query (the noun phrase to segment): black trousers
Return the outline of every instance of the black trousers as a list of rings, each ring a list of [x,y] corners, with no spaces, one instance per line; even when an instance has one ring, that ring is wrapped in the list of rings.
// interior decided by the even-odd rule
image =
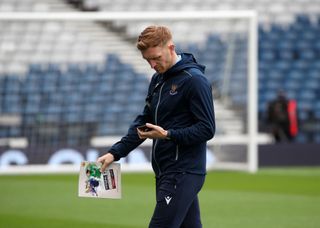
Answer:
[[[201,189],[205,180],[205,175],[199,175],[184,173],[175,173],[173,174],[165,175],[160,178],[156,178],[156,207],[148,228],[200,228],[202,227],[200,215],[200,211],[198,197],[197,195]]]

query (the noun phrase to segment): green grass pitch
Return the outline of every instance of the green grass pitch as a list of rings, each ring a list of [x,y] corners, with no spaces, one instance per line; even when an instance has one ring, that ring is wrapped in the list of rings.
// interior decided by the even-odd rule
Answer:
[[[154,176],[150,173],[123,174],[122,180],[123,192],[123,198],[119,200],[83,198],[77,198],[78,177],[74,175],[40,175],[0,176],[0,228],[49,228],[53,227],[62,228],[86,228],[91,227],[100,228],[146,228],[152,214],[155,200],[154,191]],[[203,228],[320,228],[320,168],[291,168],[289,169],[262,169],[256,175],[240,172],[212,171],[208,173],[205,185],[199,196],[201,205]]]

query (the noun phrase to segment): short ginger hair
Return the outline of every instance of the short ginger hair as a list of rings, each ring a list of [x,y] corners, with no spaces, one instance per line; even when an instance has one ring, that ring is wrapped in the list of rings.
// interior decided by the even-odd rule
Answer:
[[[138,38],[136,46],[141,51],[143,51],[151,47],[164,46],[168,41],[172,40],[172,35],[170,31],[167,27],[163,26],[159,26],[151,25],[153,26],[149,26],[142,31]]]

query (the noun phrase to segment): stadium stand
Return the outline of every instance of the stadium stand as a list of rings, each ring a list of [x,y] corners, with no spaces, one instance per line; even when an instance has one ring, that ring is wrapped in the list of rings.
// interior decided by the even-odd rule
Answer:
[[[143,105],[149,78],[151,71],[147,69],[138,52],[127,53],[128,47],[135,45],[131,41],[145,25],[141,23],[124,22],[108,25],[86,22],[75,27],[71,22],[1,22],[0,41],[0,116],[16,115],[21,118],[21,123],[0,126],[0,137],[27,137],[30,144],[34,143],[55,146],[59,144],[76,145],[88,144],[91,136],[120,135],[125,133],[129,124]],[[267,103],[276,96],[278,89],[284,89],[290,98],[297,100],[301,129],[296,141],[301,142],[320,141],[317,125],[311,124],[320,121],[320,41],[320,6],[317,0],[299,1],[236,0],[218,1],[188,1],[175,0],[170,4],[163,4],[161,0],[153,1],[140,0],[133,2],[127,0],[111,1],[89,0],[71,0],[67,1],[49,0],[43,1],[29,0],[22,3],[17,1],[1,0],[0,11],[75,11],[79,10],[90,11],[94,10],[107,11],[198,10],[229,10],[254,9],[259,12],[259,112],[260,127],[264,129],[264,117]],[[227,53],[225,41],[215,34],[208,34],[208,26],[194,26],[195,30],[191,39],[193,43],[185,43],[184,38],[189,32],[189,25],[180,22],[171,24],[177,30],[178,49],[189,50],[196,55],[199,61],[207,66],[207,75],[220,95],[225,92],[222,86],[225,72],[223,70]],[[241,59],[245,59],[247,48],[244,37],[234,35],[236,40],[232,58],[234,65],[230,72],[231,79],[228,87],[234,107],[243,105],[246,100],[244,79],[247,69]],[[243,131],[242,121],[236,119],[235,111],[217,102],[223,113],[216,113],[224,129],[219,131]]]

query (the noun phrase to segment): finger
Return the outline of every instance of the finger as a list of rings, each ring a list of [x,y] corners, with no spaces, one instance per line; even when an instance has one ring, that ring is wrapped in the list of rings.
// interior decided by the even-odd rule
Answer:
[[[97,160],[97,163],[103,163],[104,159],[101,157],[100,156]]]
[[[146,126],[153,129],[158,125],[154,125],[150,123],[146,123]]]
[[[146,139],[147,137],[141,134],[138,134],[139,138],[142,139]]]
[[[143,131],[142,131],[138,129],[137,128],[138,137],[141,139],[145,139],[148,137],[144,136],[148,133]]]
[[[147,127],[152,129],[153,132],[153,130],[156,131],[161,131],[162,129],[160,126],[149,123],[146,123],[146,125]]]
[[[137,130],[138,136],[141,140],[142,138],[141,133],[142,133],[138,128]]]
[[[100,172],[104,172],[108,166],[110,164],[106,162],[104,162],[103,165],[102,165],[100,170],[102,171]]]

